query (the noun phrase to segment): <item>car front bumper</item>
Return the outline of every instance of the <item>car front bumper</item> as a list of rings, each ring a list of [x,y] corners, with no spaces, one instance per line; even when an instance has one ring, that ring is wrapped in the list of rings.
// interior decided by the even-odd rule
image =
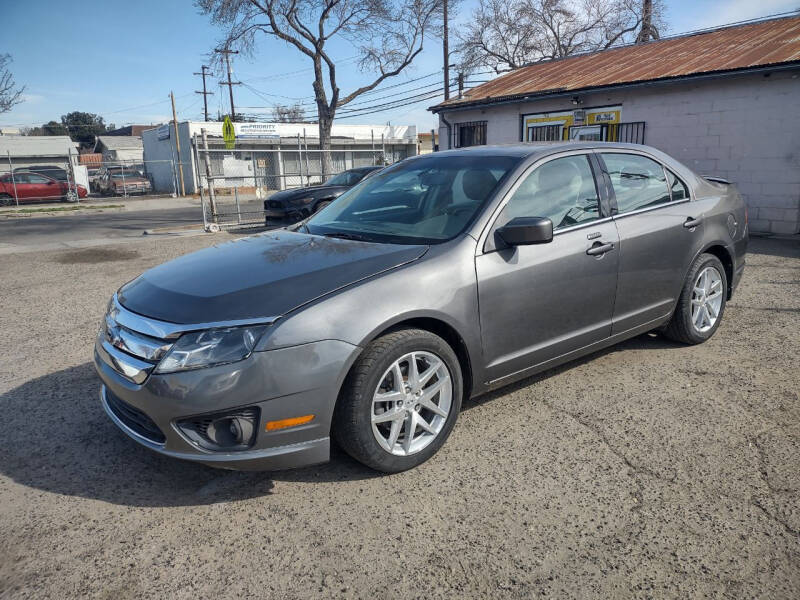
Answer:
[[[240,470],[276,470],[326,462],[329,458],[331,418],[339,389],[349,368],[359,351],[359,347],[336,340],[328,340],[251,354],[247,359],[232,364],[168,374],[152,374],[139,384],[123,375],[125,354],[115,353],[110,361],[109,347],[98,337],[94,355],[95,366],[103,384],[100,391],[101,404],[112,421],[128,436],[143,446],[166,456],[203,463],[215,467]],[[192,417],[224,413],[243,408],[257,408],[258,414],[254,443],[244,451],[206,450],[190,439],[178,425],[179,421]],[[284,429],[267,430],[266,423],[311,414],[315,416],[309,423]],[[154,434],[137,426],[137,415],[152,423],[161,435]]]

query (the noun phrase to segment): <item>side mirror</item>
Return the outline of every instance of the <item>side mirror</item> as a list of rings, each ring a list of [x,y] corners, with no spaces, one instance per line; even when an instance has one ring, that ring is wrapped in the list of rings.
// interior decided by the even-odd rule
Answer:
[[[55,182],[53,180],[49,180],[47,183],[47,185],[53,185]]]
[[[513,219],[504,226],[496,230],[496,233],[504,243],[510,246],[527,245],[547,243],[551,242],[553,238],[553,224],[551,219],[543,217],[518,217]]]

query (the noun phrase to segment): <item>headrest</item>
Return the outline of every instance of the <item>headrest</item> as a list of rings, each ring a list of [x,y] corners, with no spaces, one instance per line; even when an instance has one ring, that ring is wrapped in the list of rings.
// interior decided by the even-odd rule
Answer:
[[[464,173],[462,184],[465,195],[472,200],[478,202],[484,202],[496,185],[498,180],[490,170],[469,170]]]
[[[538,171],[538,189],[543,192],[548,192],[556,190],[560,188],[568,188],[576,176],[580,177],[580,172],[574,164],[567,160],[557,160],[544,165]]]

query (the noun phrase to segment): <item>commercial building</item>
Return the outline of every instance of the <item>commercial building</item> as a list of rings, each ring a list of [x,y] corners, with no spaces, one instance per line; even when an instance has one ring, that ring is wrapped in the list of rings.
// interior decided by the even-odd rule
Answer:
[[[253,187],[265,190],[277,190],[320,181],[321,167],[317,124],[303,123],[233,123],[236,139],[234,149],[227,149],[223,137],[223,122],[178,122],[178,145],[175,139],[175,128],[172,123],[142,132],[145,165],[155,190],[169,192],[180,187],[176,183],[179,162],[183,173],[185,194],[197,193],[201,178],[205,180],[205,155],[209,156],[209,167],[217,187]],[[358,166],[389,163],[417,154],[416,126],[350,125],[334,124],[332,130],[332,158],[335,172]],[[205,133],[209,152],[203,152],[203,129]],[[180,160],[176,151],[180,145]],[[199,153],[201,165],[196,165]]]
[[[736,184],[748,203],[751,231],[796,234],[800,229],[800,15],[739,25],[539,63],[520,68],[431,108],[440,118],[439,132],[445,149],[472,145],[571,140],[598,140],[643,143],[667,152],[701,174],[722,177]]]

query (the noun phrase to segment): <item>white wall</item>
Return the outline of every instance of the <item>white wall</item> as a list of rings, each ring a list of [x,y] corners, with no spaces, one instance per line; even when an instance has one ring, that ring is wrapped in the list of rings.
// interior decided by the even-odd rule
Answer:
[[[653,85],[612,92],[579,94],[582,108],[622,104],[621,122],[645,121],[646,125],[644,143],[665,151],[701,174],[720,176],[735,183],[748,203],[750,226],[753,231],[796,234],[800,229],[800,69],[770,74],[756,74],[693,82]],[[516,143],[521,140],[520,116],[524,114],[572,109],[571,98],[566,97],[461,111],[449,111],[445,117],[452,123],[486,120],[488,144]],[[447,131],[440,119],[440,139],[446,140]]]

